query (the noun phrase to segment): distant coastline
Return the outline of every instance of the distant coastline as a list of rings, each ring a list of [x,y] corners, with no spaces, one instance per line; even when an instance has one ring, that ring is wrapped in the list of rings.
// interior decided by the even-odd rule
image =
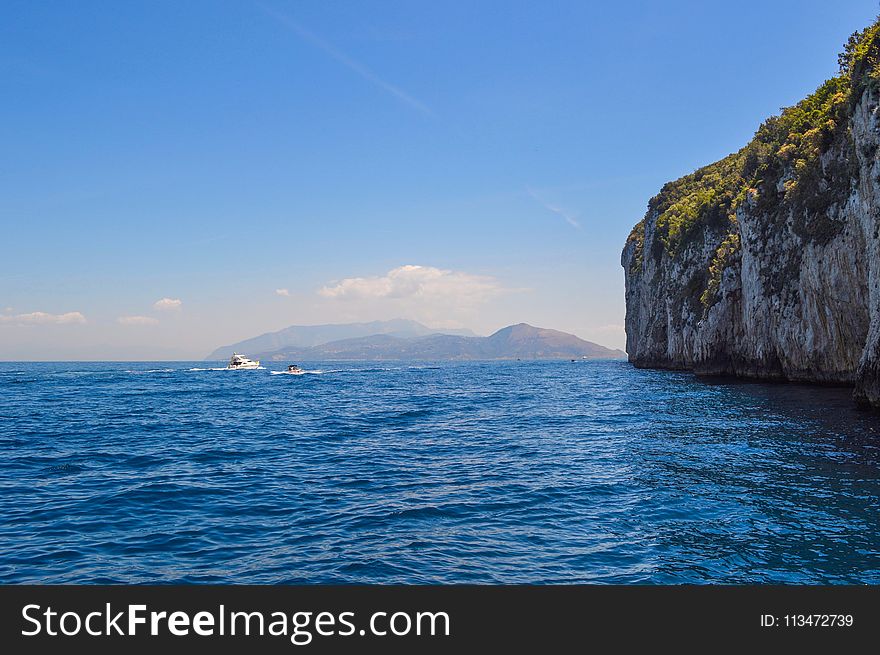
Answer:
[[[344,360],[354,361],[391,360],[473,361],[480,360],[552,360],[575,359],[600,360],[626,359],[626,353],[591,342],[561,331],[536,327],[523,323],[502,328],[488,337],[476,336],[466,330],[435,331],[416,322],[398,319],[394,321],[320,326],[295,326],[217,349],[207,357],[205,361],[218,361],[228,358],[234,352],[246,353],[249,357],[272,361],[301,360],[309,361]]]

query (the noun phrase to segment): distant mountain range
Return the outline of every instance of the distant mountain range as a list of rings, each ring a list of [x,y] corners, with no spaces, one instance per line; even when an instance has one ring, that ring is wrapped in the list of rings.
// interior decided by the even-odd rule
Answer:
[[[224,359],[232,354],[232,349],[248,356],[272,361],[359,360],[490,360],[513,359],[622,359],[626,357],[625,352],[607,348],[561,331],[539,328],[523,323],[504,328],[487,337],[481,337],[435,332],[414,321],[400,320],[367,324],[320,326],[314,328],[337,328],[337,333],[345,332],[342,328],[362,329],[365,325],[408,326],[411,333],[401,336],[400,331],[388,329],[384,332],[333,340],[313,345],[303,346],[290,345],[279,348],[260,349],[247,344],[259,342],[270,343],[273,335],[305,329],[296,327],[256,338],[216,350],[208,359]],[[412,334],[412,330],[425,330],[428,334]]]
[[[275,332],[271,332],[226,346],[214,350],[205,360],[229,359],[234,351],[254,356],[289,349],[309,348],[335,341],[380,335],[387,335],[404,339],[443,334],[472,337],[477,335],[466,329],[456,329],[440,330],[430,328],[414,320],[400,319],[359,323],[301,326],[292,326]]]

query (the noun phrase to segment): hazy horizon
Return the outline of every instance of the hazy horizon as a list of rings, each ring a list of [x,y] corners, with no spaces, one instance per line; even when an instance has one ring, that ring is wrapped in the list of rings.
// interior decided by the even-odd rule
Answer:
[[[6,90],[1,122],[6,166],[0,180],[0,211],[9,239],[0,273],[0,361],[195,360],[217,347],[290,326],[409,318],[435,328],[467,328],[484,335],[519,322],[564,331],[610,348],[624,349],[624,293],[620,254],[625,238],[663,184],[742,148],[764,119],[803,98],[836,72],[834,62],[848,36],[875,18],[877,2],[747,2],[550,3],[360,3],[290,2],[20,3],[7,9],[0,42],[0,63]]]
[[[76,359],[70,358],[16,359],[4,359],[0,358],[0,362],[75,362],[79,361],[86,362],[98,362],[102,361],[123,362],[129,361],[136,362],[169,361],[202,361],[208,359],[213,351],[234,345],[239,341],[214,345],[201,356],[193,357],[173,357],[165,359],[145,358],[124,358],[100,357]],[[284,326],[281,330],[292,327],[316,327],[332,325],[348,325],[358,323],[369,323],[374,321],[359,321],[348,323],[302,324]],[[444,328],[424,324],[414,319],[408,319],[404,317],[395,317],[381,322],[402,321],[415,321],[425,327],[438,332],[442,332]],[[509,325],[505,325],[485,334],[471,330],[474,337],[487,337],[505,328],[524,323],[520,321]],[[242,340],[274,333],[279,331],[278,329],[258,334],[249,335]],[[556,329],[548,326],[530,326],[543,329]],[[454,329],[470,329],[465,326],[461,328],[451,328]],[[242,354],[252,354],[247,351]]]

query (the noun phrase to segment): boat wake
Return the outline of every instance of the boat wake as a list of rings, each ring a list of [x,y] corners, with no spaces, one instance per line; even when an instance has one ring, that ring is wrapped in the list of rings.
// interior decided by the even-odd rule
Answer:
[[[258,366],[260,367],[244,368],[215,367],[213,368],[191,368],[187,371],[194,372],[217,371],[226,371],[249,370],[267,370],[262,366]]]
[[[322,374],[326,371],[320,370],[300,370],[296,371],[269,371],[273,375],[293,375],[297,376],[309,374],[316,375]]]
[[[159,369],[137,370],[126,370],[125,372],[129,374],[141,375],[141,374],[164,373],[171,373],[175,372],[175,369],[169,368]]]

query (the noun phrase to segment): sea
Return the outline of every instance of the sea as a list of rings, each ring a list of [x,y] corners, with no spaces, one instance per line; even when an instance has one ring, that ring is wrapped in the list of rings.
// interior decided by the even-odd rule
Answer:
[[[307,373],[287,376],[281,363],[250,371],[229,371],[205,362],[0,363],[0,583],[590,583],[601,584],[880,583],[880,415],[855,408],[848,389],[698,379],[689,373],[639,370],[624,362],[508,362],[299,362]]]

